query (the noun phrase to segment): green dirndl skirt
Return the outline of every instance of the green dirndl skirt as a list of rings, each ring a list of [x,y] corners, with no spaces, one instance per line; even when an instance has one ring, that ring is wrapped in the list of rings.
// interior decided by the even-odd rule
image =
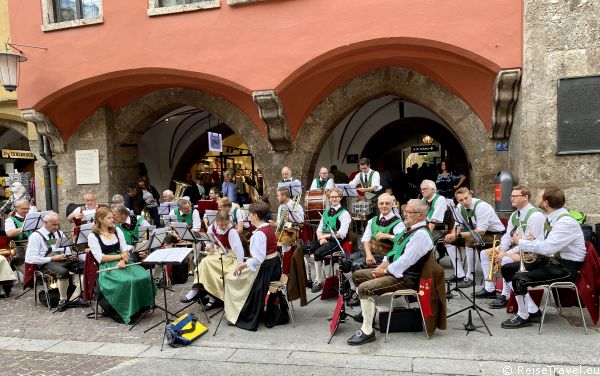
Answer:
[[[150,273],[139,265],[133,265],[122,269],[117,269],[99,273],[99,282],[100,290],[105,298],[122,319],[125,324],[129,324],[133,315],[145,309],[148,309],[154,305],[154,298],[157,292],[157,288],[151,277]],[[115,267],[119,261],[112,261],[100,264],[100,270]]]

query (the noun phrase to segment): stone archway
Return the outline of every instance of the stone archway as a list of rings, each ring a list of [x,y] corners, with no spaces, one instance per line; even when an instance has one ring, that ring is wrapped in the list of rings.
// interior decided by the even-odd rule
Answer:
[[[25,122],[8,119],[0,117],[0,127],[14,130],[23,136],[23,137],[28,138],[28,130],[27,125]]]
[[[297,136],[294,153],[288,156],[286,163],[295,166],[295,174],[301,177],[306,184],[312,177],[318,156],[325,141],[336,125],[354,108],[372,99],[385,95],[395,95],[417,103],[429,109],[444,121],[446,127],[456,138],[464,149],[472,169],[472,188],[485,199],[492,199],[492,192],[490,188],[498,171],[507,165],[508,157],[499,158],[495,149],[495,142],[489,139],[487,132],[482,122],[465,102],[436,82],[417,72],[401,68],[392,67],[379,69],[367,73],[353,79],[343,86],[339,87],[317,106],[305,121]]]

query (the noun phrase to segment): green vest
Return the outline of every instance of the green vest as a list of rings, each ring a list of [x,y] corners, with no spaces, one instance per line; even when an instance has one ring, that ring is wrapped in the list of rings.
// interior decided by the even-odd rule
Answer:
[[[178,222],[183,222],[187,223],[188,226],[193,226],[193,209],[190,209],[190,212],[187,214],[181,214],[179,208],[174,208],[174,212],[177,217]]]
[[[463,217],[465,221],[469,222],[469,219],[473,217],[476,223],[477,220],[475,212],[476,208],[481,201],[481,200],[478,199],[475,203],[470,213],[468,213],[464,206],[461,205],[461,209],[460,209],[462,217]]]
[[[130,230],[126,230],[121,224],[116,224],[116,226],[120,228],[122,230],[127,245],[133,245],[134,242],[138,240],[139,232],[138,234],[138,230],[140,223],[145,219],[141,216],[137,216],[136,221],[134,228]]]
[[[372,239],[374,239],[378,233],[383,233],[390,234],[392,229],[401,221],[401,218],[398,218],[388,225],[384,227],[377,224],[377,217],[373,217],[373,219],[371,225],[371,235]]]
[[[20,241],[24,240],[28,238],[32,232],[33,231],[23,231],[17,236],[16,240]],[[23,226],[23,222],[19,220],[14,216],[13,216],[9,218],[11,218],[15,224],[16,228],[20,228]]]
[[[319,189],[324,189],[326,187],[328,180],[329,179],[326,179],[322,186],[320,182],[321,179],[319,178],[315,178],[316,187]]]
[[[428,221],[431,220],[433,214],[435,209],[435,204],[437,200],[440,196],[438,193],[436,193],[433,198],[431,202],[431,204],[429,210],[427,214],[427,219]],[[422,202],[426,204],[427,204],[427,199],[424,197],[423,196]]]
[[[337,220],[340,215],[347,210],[343,208],[341,208],[335,215],[331,216],[329,215],[329,211],[325,211],[323,215],[323,221],[322,232],[329,233],[331,228],[335,231],[338,231],[337,224]]]
[[[527,225],[529,217],[537,212],[540,212],[540,210],[534,207],[527,212],[523,221],[520,221],[520,220],[517,215],[517,211],[513,212],[513,213],[510,218],[511,224],[515,227],[520,227],[526,225]]]
[[[373,171],[372,169],[368,176],[368,181],[364,181],[363,179],[363,175],[365,175],[361,172],[358,174],[360,174],[359,176],[362,188],[368,188],[372,186],[372,177],[374,173],[374,169]]]
[[[238,225],[238,221],[237,216],[238,207],[235,207],[233,211],[233,213],[231,221],[234,226],[236,226]]]
[[[393,243],[393,249],[389,252],[386,255],[389,263],[391,263],[399,258],[403,253],[407,244],[412,237],[417,231],[422,229],[428,232],[428,233],[431,238],[431,232],[427,226],[422,226],[406,234],[406,228],[401,232],[395,236]]]

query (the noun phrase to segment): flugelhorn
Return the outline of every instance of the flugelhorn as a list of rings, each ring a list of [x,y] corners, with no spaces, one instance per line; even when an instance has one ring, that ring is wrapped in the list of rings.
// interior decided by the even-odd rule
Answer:
[[[500,240],[496,240],[496,235],[494,235],[492,245],[490,256],[490,266],[487,278],[484,280],[487,282],[495,282],[495,278],[494,278],[497,272],[499,271],[500,263],[496,262],[495,259],[498,253],[497,250],[497,245],[500,244]]]

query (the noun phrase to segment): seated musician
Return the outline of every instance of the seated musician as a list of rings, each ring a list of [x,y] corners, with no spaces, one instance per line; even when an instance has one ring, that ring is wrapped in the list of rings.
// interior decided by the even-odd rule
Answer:
[[[207,229],[207,234],[213,242],[212,244],[207,244],[207,251],[211,253],[201,260],[194,275],[194,284],[191,290],[180,301],[184,303],[188,303],[197,298],[199,291],[204,290],[209,294],[207,303],[205,306],[206,310],[213,308],[217,305],[217,299],[221,302],[224,298],[223,282],[222,277],[232,271],[243,262],[244,252],[239,235],[230,221],[229,213],[225,211],[219,211],[216,216],[215,222]]]
[[[23,223],[27,214],[30,212],[30,202],[26,199],[20,199],[15,202],[15,213],[6,219],[4,228],[7,236],[16,243],[16,254],[11,258],[10,265],[14,269],[23,265],[25,257],[26,246],[26,242],[32,231],[23,231]]]
[[[501,237],[499,246],[496,251],[494,263],[497,267],[491,267],[490,262],[491,248],[483,250],[480,257],[482,269],[485,277],[484,287],[479,292],[475,294],[476,298],[496,298],[488,304],[490,308],[498,309],[506,307],[511,290],[510,281],[503,280],[503,287],[501,295],[497,298],[495,291],[495,275],[489,276],[490,269],[491,271],[499,270],[500,266],[510,263],[520,261],[520,256],[519,247],[514,245],[512,241],[512,236],[517,233],[527,235],[524,237],[543,238],[544,232],[545,216],[541,211],[533,206],[530,202],[531,191],[528,186],[518,185],[512,188],[511,199],[511,205],[517,209],[509,218],[507,232]],[[538,306],[534,303],[528,292],[525,296],[528,312],[535,316],[539,310]]]
[[[292,176],[292,171],[290,167],[284,166],[281,171],[281,174],[282,178],[280,182],[281,183],[294,182],[298,182],[300,181]]]
[[[138,265],[128,265],[130,246],[126,244],[125,237],[122,230],[116,227],[113,220],[113,215],[109,208],[97,208],[94,219],[95,224],[88,238],[88,243],[91,253],[100,266],[98,275],[101,297],[99,302],[104,310],[104,314],[110,316],[129,325],[132,316],[153,306],[156,292],[156,286],[146,270]],[[108,271],[102,271],[110,268],[116,268]]]
[[[329,178],[329,170],[325,167],[321,167],[319,171],[319,176],[314,179],[313,180],[310,187],[310,190],[330,190],[334,187],[334,183],[333,179]]]
[[[394,237],[405,227],[401,218],[394,213],[392,209],[394,205],[393,197],[386,192],[378,197],[378,207],[380,214],[372,218],[367,223],[361,241],[364,247],[364,251],[352,254],[347,262],[342,262],[340,266],[342,271],[346,276],[350,284],[351,292],[348,294],[351,298],[345,303],[349,306],[357,306],[361,304],[356,293],[356,287],[352,278],[352,273],[357,270],[376,267],[381,263],[387,253],[392,249]]]
[[[533,253],[536,257],[535,261],[524,262],[526,272],[520,272],[520,262],[514,262],[502,266],[501,272],[504,279],[511,282],[511,287],[514,292],[518,306],[518,313],[502,323],[502,328],[510,329],[530,326],[532,322],[532,316],[525,298],[529,286],[559,282],[576,282],[586,256],[586,249],[583,233],[580,225],[569,213],[564,207],[565,203],[565,196],[562,190],[554,186],[546,186],[538,195],[538,206],[547,216],[545,236],[523,238],[518,232],[513,235],[513,243],[517,245],[520,251]],[[537,312],[535,316],[539,316],[542,314]]]
[[[26,251],[25,262],[29,264],[36,264],[41,272],[55,276],[57,280],[59,295],[58,311],[62,311],[66,308],[68,296],[68,288],[71,278],[71,273],[79,274],[83,272],[84,262],[75,255],[68,255],[56,247],[56,243],[58,239],[65,235],[59,230],[60,220],[58,213],[50,212],[43,218],[44,226],[34,232],[30,235]],[[80,296],[81,290],[79,285],[71,296],[72,299],[77,298],[77,304],[84,304]],[[75,282],[78,286],[79,278],[75,278]]]
[[[317,229],[317,240],[309,243],[303,246],[304,253],[314,253],[314,257],[316,274],[311,291],[315,293],[322,289],[321,277],[324,278],[323,269],[323,260],[325,256],[330,255],[336,251],[340,251],[338,244],[332,236],[331,232],[333,232],[340,243],[344,242],[347,237],[351,219],[350,213],[340,205],[342,194],[341,189],[334,187],[328,194],[330,205],[330,209],[324,212]]]
[[[111,209],[116,227],[120,229],[124,236],[125,243],[129,246],[133,246],[138,241],[139,233],[139,226],[150,226],[149,222],[141,215],[136,215],[130,211],[123,205],[113,205]],[[130,255],[130,261],[135,263],[144,260],[148,254],[145,250],[140,252],[132,252]],[[156,273],[160,272],[160,268],[155,268]]]
[[[187,223],[191,230],[196,232],[200,231],[201,225],[200,217],[199,212],[195,209],[192,210],[192,205],[190,201],[186,198],[182,198],[177,201],[177,207],[172,209],[169,214],[169,215],[177,217],[177,222]]]
[[[235,228],[237,232],[241,235],[244,230],[244,221],[242,212],[237,204],[235,206],[230,199],[226,197],[222,197],[217,200],[218,208],[219,211],[225,211],[229,213],[231,222]]]
[[[256,228],[250,240],[250,251],[251,257],[241,264],[232,272],[225,276],[225,314],[228,321],[243,329],[256,331],[260,320],[270,282],[279,280],[281,276],[281,262],[278,255],[275,234],[272,228],[265,220],[270,208],[265,202],[250,203],[249,212],[249,217],[252,224]]]
[[[175,197],[173,191],[171,190],[166,190],[162,192],[162,196],[163,200],[164,203],[173,202],[175,201]]]
[[[85,204],[83,206],[75,208],[68,216],[67,219],[71,222],[75,223],[76,226],[79,226],[86,221],[81,220],[84,218],[84,215],[90,215],[93,217],[94,212],[99,206],[97,202],[97,199],[95,194],[91,192],[84,193],[84,200]]]
[[[465,187],[461,187],[455,192],[455,196],[458,202],[457,211],[461,213],[463,223],[478,233],[487,244],[492,244],[494,234],[499,238],[503,235],[505,228],[491,205],[481,199],[473,198],[469,189]],[[476,245],[476,241],[472,237],[471,232],[466,228],[462,228],[461,231],[457,230],[450,233],[445,236],[444,241],[447,252],[456,271],[456,275],[446,279],[452,282],[458,277],[458,288],[464,288],[474,286],[474,274],[475,262],[473,249]],[[465,276],[461,257],[457,257],[457,248],[465,244],[465,250],[468,270]]]
[[[304,211],[301,205],[290,198],[290,190],[286,188],[281,188],[277,190],[277,199],[280,205],[278,209],[277,218],[277,222],[269,221],[270,225],[276,227],[276,234],[278,243],[281,243],[282,253],[283,254],[287,253],[291,248],[292,243],[298,239],[299,233],[299,226],[304,223]],[[285,226],[287,222],[290,224],[289,228]]]
[[[367,158],[361,158],[358,162],[360,172],[355,175],[355,176],[349,184],[354,187],[360,185],[357,189],[357,191],[365,193],[365,197],[369,202],[376,197],[376,192],[380,191],[382,187],[380,183],[380,173],[370,168],[370,160]]]
[[[447,208],[447,204],[444,197],[437,193],[436,183],[431,180],[423,180],[420,186],[420,189],[423,196],[422,201],[428,205],[429,209],[426,220],[429,228],[432,233],[434,244],[443,235],[446,230],[444,223],[444,216]]]
[[[433,246],[430,232],[426,222],[428,207],[421,200],[411,199],[407,204],[404,214],[404,223],[406,228],[395,236],[393,241],[394,247],[384,258],[381,264],[376,269],[362,269],[353,273],[353,278],[356,285],[362,311],[363,321],[362,328],[346,341],[350,345],[361,345],[375,340],[375,335],[372,325],[375,314],[375,304],[374,297],[386,293],[404,289],[418,290],[421,271]]]

